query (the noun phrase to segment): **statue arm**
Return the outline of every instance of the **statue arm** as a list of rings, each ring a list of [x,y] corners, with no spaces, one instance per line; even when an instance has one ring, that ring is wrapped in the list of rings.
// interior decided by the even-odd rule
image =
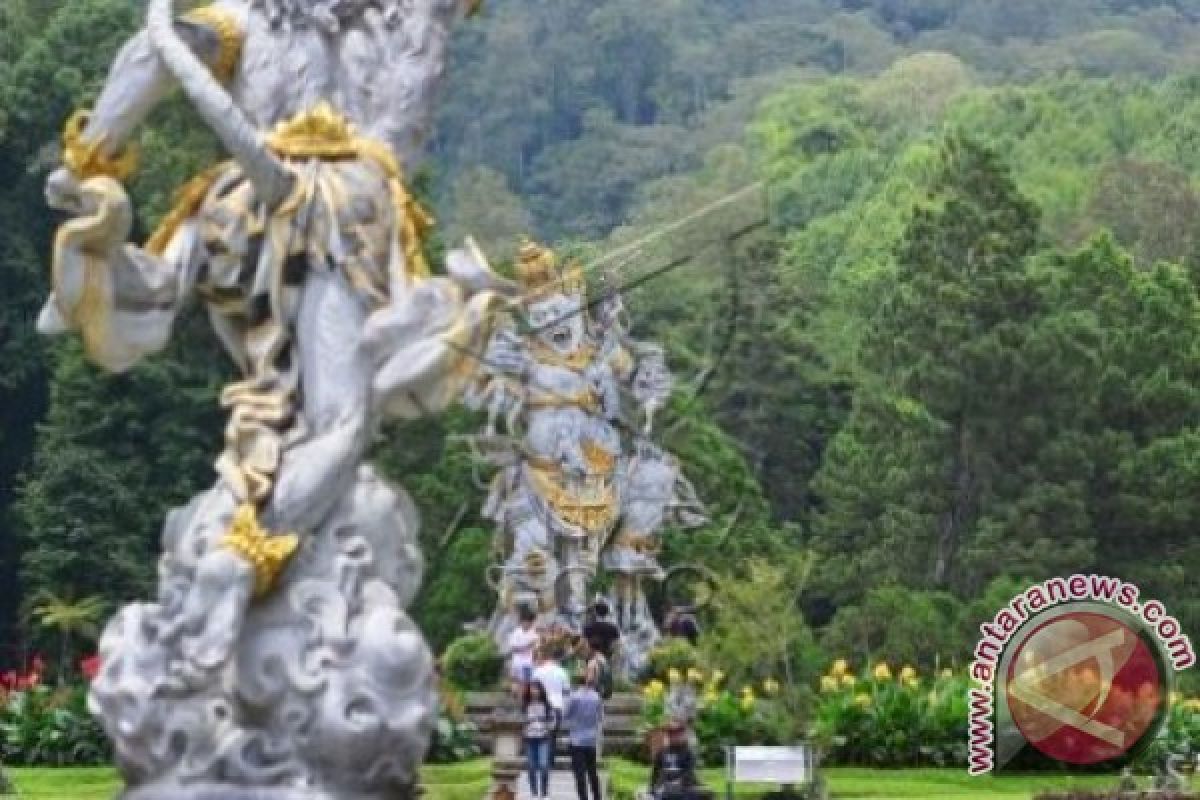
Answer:
[[[78,331],[91,360],[114,373],[125,371],[146,355],[161,350],[167,342],[175,318],[190,289],[202,252],[196,222],[184,221],[160,257],[126,243],[132,223],[132,210],[128,196],[117,180],[99,175],[76,186],[71,209],[77,214],[62,225],[55,236],[52,261],[52,291],[37,321],[38,332],[49,335]]]
[[[363,342],[374,361],[373,402],[389,416],[411,419],[442,410],[461,399],[470,383],[481,380],[481,355],[504,317],[502,310],[508,290],[501,278],[482,280],[484,266],[473,279],[458,269],[448,269],[449,275],[423,279],[402,289],[386,307],[371,314],[365,322]],[[465,257],[457,250],[448,256],[448,262]]]
[[[94,109],[86,116],[80,141],[99,150],[97,155],[104,159],[117,159],[134,130],[175,85],[175,81],[162,62],[146,30],[141,30],[126,43],[115,59]],[[176,22],[176,29],[180,37],[221,80],[228,80],[240,54],[240,29],[242,21],[234,11],[219,3],[190,13]],[[83,179],[91,175],[77,173],[76,178]]]

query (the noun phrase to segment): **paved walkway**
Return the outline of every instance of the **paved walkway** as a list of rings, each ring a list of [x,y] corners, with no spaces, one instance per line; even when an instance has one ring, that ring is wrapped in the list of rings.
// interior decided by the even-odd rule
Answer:
[[[573,773],[568,770],[552,770],[550,774],[549,791],[549,800],[578,800]],[[529,785],[527,773],[522,772],[519,778],[517,800],[533,800]],[[608,781],[607,774],[601,769],[600,776],[602,792],[607,799],[608,791]]]

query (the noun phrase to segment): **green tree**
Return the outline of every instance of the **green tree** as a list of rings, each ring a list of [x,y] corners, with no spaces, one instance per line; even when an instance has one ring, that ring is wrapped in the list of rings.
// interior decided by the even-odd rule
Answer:
[[[116,47],[135,25],[134,8],[120,0],[83,0],[73,3],[12,1],[0,8],[0,219],[0,293],[6,300],[0,307],[0,579],[8,586],[17,585],[20,556],[19,520],[11,512],[20,474],[30,466],[36,426],[45,410],[47,398],[46,349],[34,332],[34,321],[45,298],[45,266],[54,220],[43,204],[41,185],[51,163],[53,147],[64,120],[98,84]],[[0,641],[15,642],[20,592],[12,591],[0,596]]]
[[[798,609],[798,600],[806,585],[814,561],[810,554],[793,551],[785,561],[770,562],[757,558],[745,561],[723,578],[717,586],[711,625],[703,632],[700,647],[708,662],[726,672],[730,685],[755,685],[767,678],[775,678],[785,687],[785,698],[795,702],[819,668],[820,657],[811,632]]]
[[[895,665],[911,665],[929,670],[952,663],[966,652],[964,645],[971,640],[959,630],[960,605],[953,596],[945,592],[914,590],[892,585],[868,590],[861,603],[840,607],[830,625],[821,633],[820,642],[826,653],[858,663],[890,662]]]
[[[58,660],[57,669],[59,686],[65,685],[73,658],[72,643],[80,637],[95,641],[99,634],[99,625],[107,607],[103,598],[93,595],[76,600],[44,591],[37,594],[32,599],[29,613],[33,621],[41,627],[53,631],[58,637]]]
[[[951,136],[944,144],[939,172],[898,246],[886,296],[867,328],[859,361],[864,373],[849,423],[834,442],[817,483],[827,506],[817,522],[818,536],[834,553],[857,553],[882,577],[938,587],[971,585],[974,577],[960,574],[961,556],[991,500],[998,474],[1004,472],[1011,429],[1028,402],[1021,381],[1024,328],[1038,308],[1036,288],[1024,265],[1038,246],[1038,209],[1019,193],[1007,168],[988,149],[961,135]],[[846,562],[844,576],[864,565]]]
[[[495,264],[513,260],[522,237],[534,233],[534,222],[521,200],[510,191],[504,175],[486,167],[479,167],[462,173],[455,181],[451,189],[449,223],[445,239],[456,245],[468,235],[474,237],[487,257]]]

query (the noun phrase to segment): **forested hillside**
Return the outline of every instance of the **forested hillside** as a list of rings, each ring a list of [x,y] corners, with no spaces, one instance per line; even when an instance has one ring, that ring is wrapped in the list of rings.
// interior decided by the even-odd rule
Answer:
[[[797,587],[795,599],[825,647],[929,662],[962,657],[973,627],[1022,580],[1090,568],[1138,581],[1196,631],[1200,604],[1186,579],[1200,564],[1200,307],[1200,247],[1194,223],[1200,204],[1200,9],[1193,3],[1132,0],[495,0],[457,35],[446,103],[418,183],[437,210],[444,240],[471,231],[499,261],[528,230],[564,246],[603,251],[759,179],[766,183],[771,226],[725,250],[708,248],[684,267],[630,294],[640,333],[666,341],[685,388],[660,429],[711,507],[712,526],[671,543],[671,555],[735,573],[747,556],[764,555]],[[22,657],[46,635],[22,620],[18,600],[47,592],[66,602],[99,594],[112,606],[147,590],[163,511],[211,481],[222,421],[214,395],[230,371],[199,315],[182,326],[169,353],[117,379],[88,367],[74,343],[37,341],[31,325],[44,293],[52,219],[40,196],[62,119],[94,96],[106,65],[141,13],[131,0],[7,1],[0,5],[0,481],[0,557],[6,590],[0,600],[0,663]],[[473,430],[479,421],[460,411],[437,423],[386,431],[376,455],[423,507],[429,568],[417,615],[439,644],[492,603],[480,575],[489,558],[490,534],[476,515],[482,498],[466,448],[448,435]],[[133,190],[150,227],[180,183],[215,156],[215,147],[191,113],[176,100],[158,113],[142,138],[143,168]]]

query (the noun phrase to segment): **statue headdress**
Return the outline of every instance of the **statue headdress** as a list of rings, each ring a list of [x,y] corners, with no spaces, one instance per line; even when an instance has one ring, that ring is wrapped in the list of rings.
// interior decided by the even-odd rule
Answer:
[[[586,292],[586,282],[581,265],[576,262],[561,264],[554,251],[526,238],[520,247],[516,267],[516,275],[526,301],[542,299],[551,294],[569,294]]]

